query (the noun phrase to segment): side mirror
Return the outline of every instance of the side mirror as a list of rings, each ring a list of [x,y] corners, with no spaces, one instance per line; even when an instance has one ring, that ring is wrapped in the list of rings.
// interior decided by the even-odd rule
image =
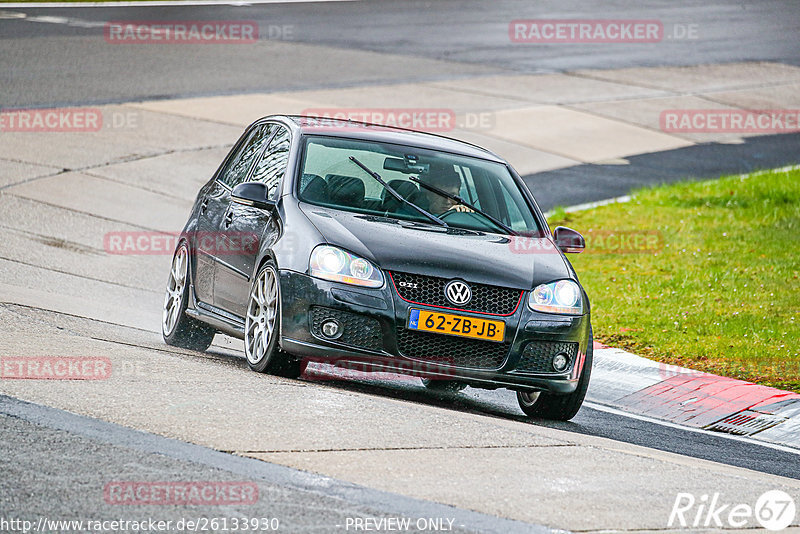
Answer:
[[[554,231],[555,245],[565,253],[581,253],[585,248],[585,241],[582,235],[575,230],[561,226],[557,226]]]
[[[271,209],[275,207],[276,201],[272,200],[267,197],[268,193],[268,188],[264,183],[256,182],[246,182],[235,186],[231,194],[232,201],[242,204],[262,209]]]

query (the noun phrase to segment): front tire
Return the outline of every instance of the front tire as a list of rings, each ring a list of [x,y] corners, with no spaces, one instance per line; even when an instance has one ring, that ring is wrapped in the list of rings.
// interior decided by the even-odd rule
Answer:
[[[249,367],[254,371],[292,378],[300,377],[304,369],[302,363],[280,350],[278,340],[280,329],[280,286],[278,274],[274,264],[270,260],[260,268],[253,284],[248,301],[245,325],[245,353]]]
[[[558,395],[542,391],[523,392],[517,391],[517,399],[520,407],[527,416],[532,418],[564,421],[568,421],[576,415],[582,405],[586,395],[590,378],[593,358],[593,336],[590,328],[589,340],[582,372],[576,390],[572,393],[564,395]]]
[[[185,241],[179,246],[174,255],[168,280],[162,316],[162,335],[165,342],[170,345],[197,351],[205,351],[211,344],[215,334],[215,329],[185,314],[188,303],[189,287],[188,280],[189,248]]]

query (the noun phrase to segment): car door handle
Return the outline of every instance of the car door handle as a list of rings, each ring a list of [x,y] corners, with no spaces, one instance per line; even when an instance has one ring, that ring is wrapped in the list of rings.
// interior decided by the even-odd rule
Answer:
[[[200,207],[200,213],[204,215],[207,210],[209,201],[207,197],[202,200]]]
[[[233,210],[229,210],[225,215],[223,224],[225,228],[229,227],[232,224],[234,215]]]

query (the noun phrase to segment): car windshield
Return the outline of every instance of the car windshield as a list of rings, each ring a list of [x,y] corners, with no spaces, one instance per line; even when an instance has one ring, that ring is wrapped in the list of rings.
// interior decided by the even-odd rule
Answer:
[[[517,233],[536,233],[540,229],[522,193],[505,165],[487,160],[408,146],[361,140],[316,136],[308,136],[305,141],[298,191],[300,200],[317,205],[353,212],[428,223],[434,223],[419,208],[443,220],[448,226],[504,234],[508,233],[498,222]],[[437,193],[435,189],[460,197],[479,211],[474,210],[452,199]],[[399,200],[366,169],[376,174],[406,201]],[[419,181],[432,187],[421,187]]]

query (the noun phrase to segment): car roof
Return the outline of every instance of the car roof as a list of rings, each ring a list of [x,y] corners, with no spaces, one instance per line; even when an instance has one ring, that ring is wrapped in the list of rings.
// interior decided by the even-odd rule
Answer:
[[[332,136],[406,145],[475,157],[506,164],[505,160],[492,152],[477,145],[436,134],[389,126],[328,117],[317,117],[301,115],[271,115],[261,120],[281,120],[292,126],[302,134]]]

